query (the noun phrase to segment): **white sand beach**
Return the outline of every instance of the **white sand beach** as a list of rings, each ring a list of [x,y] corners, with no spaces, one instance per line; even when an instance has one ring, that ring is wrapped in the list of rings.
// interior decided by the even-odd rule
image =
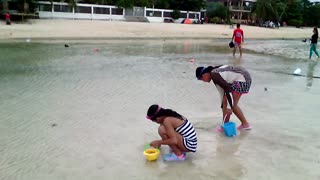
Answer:
[[[27,38],[109,38],[204,38],[202,39],[211,38],[231,38],[233,30],[229,25],[203,24],[195,24],[191,25],[183,24],[155,23],[121,22],[123,21],[102,21],[80,20],[72,20],[52,19],[42,20],[29,20],[29,22],[25,24],[16,24],[14,23],[10,26],[4,25],[0,25],[0,39]],[[242,25],[241,27],[245,33],[245,38],[258,39],[290,39],[309,38],[312,34],[312,28],[281,27],[280,29],[274,29],[259,27]]]

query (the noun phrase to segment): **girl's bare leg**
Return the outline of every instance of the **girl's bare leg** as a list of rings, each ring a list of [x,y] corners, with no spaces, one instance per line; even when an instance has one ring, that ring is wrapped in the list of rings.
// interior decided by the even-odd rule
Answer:
[[[249,127],[249,124],[246,119],[243,113],[238,105],[238,103],[241,97],[241,94],[233,92],[233,98],[234,102],[233,109],[234,114],[236,115],[241,122],[242,123],[241,125],[245,127]]]
[[[175,133],[175,135],[178,141],[177,140],[177,144],[175,144],[169,145],[169,146],[175,154],[175,155],[179,156],[182,155],[183,152],[188,152],[188,151],[185,147],[183,143],[183,139],[181,135],[179,133]],[[158,132],[162,139],[164,140],[169,138],[166,132],[166,130],[164,126],[162,125],[160,125],[158,129]]]

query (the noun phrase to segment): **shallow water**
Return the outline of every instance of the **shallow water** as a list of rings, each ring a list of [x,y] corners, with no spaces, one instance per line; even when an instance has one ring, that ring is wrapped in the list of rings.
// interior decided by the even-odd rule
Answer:
[[[319,66],[317,62],[307,61],[308,53],[308,45],[299,41],[261,40],[251,40],[245,43],[243,59],[233,58],[227,46],[228,42],[220,39],[201,42],[189,40],[173,41],[140,41],[100,43],[71,43],[68,49],[62,44],[30,43],[14,43],[0,44],[0,93],[0,179],[42,179],[168,179],[248,179],[252,180],[277,179],[320,179],[320,143],[319,138],[320,116],[318,112],[320,95]],[[236,138],[228,138],[214,131],[221,121],[219,96],[213,85],[199,82],[195,78],[194,71],[197,66],[231,64],[245,67],[252,74],[253,82],[250,93],[242,98],[240,106],[253,126],[253,130],[240,132]],[[164,107],[171,108],[186,116],[194,125],[198,134],[199,144],[197,153],[188,155],[188,159],[182,163],[163,163],[160,158],[157,162],[147,162],[142,154],[146,143],[158,138],[157,125],[145,120],[146,110],[152,103],[158,103]],[[290,75],[297,68],[302,68],[301,76]],[[168,148],[164,146],[161,150],[163,154],[168,152]],[[238,120],[233,115],[232,120],[238,124]],[[192,58],[196,62],[188,62]]]

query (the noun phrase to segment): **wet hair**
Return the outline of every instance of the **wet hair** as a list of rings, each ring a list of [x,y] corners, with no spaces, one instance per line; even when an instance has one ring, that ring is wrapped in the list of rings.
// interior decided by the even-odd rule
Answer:
[[[240,28],[240,23],[237,23],[237,28]]]
[[[198,67],[196,70],[196,77],[199,81],[200,80],[203,74],[207,73],[212,71],[215,67],[209,66],[208,67],[204,68],[206,67]]]
[[[159,105],[155,104],[150,106],[147,112],[147,116],[150,120],[155,121],[156,119],[157,118],[162,116],[171,117],[177,118],[182,120],[184,119],[183,116],[174,111],[170,109],[165,109],[160,107]]]
[[[318,36],[318,31],[317,27],[314,27],[315,34]]]

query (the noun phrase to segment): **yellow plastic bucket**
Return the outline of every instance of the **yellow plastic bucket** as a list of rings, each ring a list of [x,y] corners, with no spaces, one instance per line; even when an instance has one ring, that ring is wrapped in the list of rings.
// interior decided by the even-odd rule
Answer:
[[[158,157],[160,152],[159,149],[149,148],[150,149],[146,149],[144,152],[144,154],[147,160],[149,161],[153,161],[157,160]]]

